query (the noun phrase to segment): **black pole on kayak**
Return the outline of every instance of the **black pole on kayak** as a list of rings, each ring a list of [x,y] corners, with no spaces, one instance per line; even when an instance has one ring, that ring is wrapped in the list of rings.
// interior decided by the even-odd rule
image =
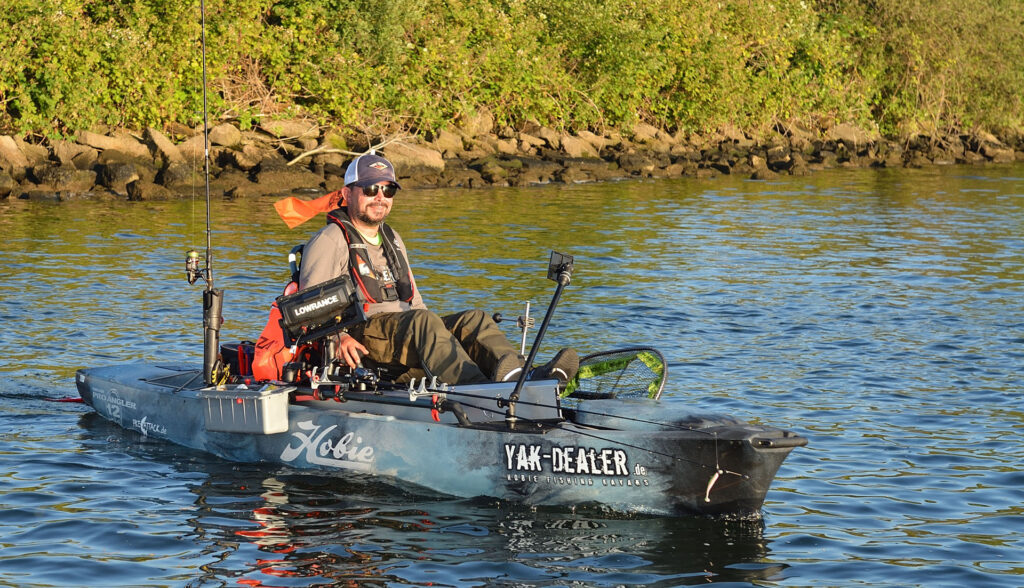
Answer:
[[[205,267],[199,270],[199,253],[191,249],[186,255],[186,270],[189,283],[194,284],[201,276],[207,285],[203,295],[204,359],[203,369],[205,385],[209,386],[214,384],[219,366],[219,333],[222,322],[223,290],[215,289],[212,267],[212,238],[211,221],[209,123],[208,119],[205,0],[200,0],[201,20],[202,90],[203,98],[204,164],[206,214],[206,244]]]
[[[570,283],[573,270],[573,256],[567,255],[552,251],[549,263],[547,278],[557,283],[556,289],[530,351],[515,387],[507,400],[506,421],[510,426],[514,426],[517,420],[515,409],[521,392],[540,347],[540,343],[546,331],[564,288]]]

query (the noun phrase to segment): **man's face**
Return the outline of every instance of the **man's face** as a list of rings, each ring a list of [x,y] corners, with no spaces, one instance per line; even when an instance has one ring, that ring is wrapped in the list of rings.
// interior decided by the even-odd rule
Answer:
[[[366,195],[363,188],[356,186],[349,187],[347,196],[349,217],[369,226],[376,226],[383,222],[391,210],[393,199],[385,197],[383,188],[391,183],[384,181],[377,184],[378,188],[376,194]]]

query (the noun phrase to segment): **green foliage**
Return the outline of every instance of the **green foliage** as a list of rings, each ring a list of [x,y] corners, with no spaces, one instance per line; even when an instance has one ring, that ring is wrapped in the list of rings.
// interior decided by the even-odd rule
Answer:
[[[247,128],[265,116],[300,115],[378,135],[400,129],[437,130],[487,108],[503,126],[531,120],[568,129],[619,127],[645,121],[672,130],[708,130],[727,125],[764,131],[781,121],[850,121],[877,126],[890,135],[978,127],[1004,131],[1024,127],[1024,3],[1001,0],[936,0],[926,4],[894,0],[762,0],[388,0],[206,0],[210,118],[235,120]],[[66,135],[101,124],[142,127],[175,121],[192,126],[201,121],[202,103],[199,2],[191,0],[7,0],[0,23],[0,131]]]
[[[1024,2],[1002,0],[940,0],[929,3],[907,2],[900,0],[860,0],[823,6],[821,10],[836,20],[840,29],[856,37],[854,66],[869,82],[863,91],[872,117],[886,133],[897,135],[920,133],[934,134],[961,129],[984,128],[999,131],[1021,128],[1024,123],[1024,14]]]

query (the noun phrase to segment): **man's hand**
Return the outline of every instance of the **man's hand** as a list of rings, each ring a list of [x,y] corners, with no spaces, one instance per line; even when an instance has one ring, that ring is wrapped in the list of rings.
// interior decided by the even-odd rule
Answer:
[[[360,364],[361,356],[368,354],[368,350],[358,341],[350,335],[343,333],[336,345],[335,355],[337,359],[345,362],[350,368],[354,369]]]

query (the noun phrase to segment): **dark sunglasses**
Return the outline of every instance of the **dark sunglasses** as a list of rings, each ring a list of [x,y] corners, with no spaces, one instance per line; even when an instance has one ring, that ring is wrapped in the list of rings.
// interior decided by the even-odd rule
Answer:
[[[382,192],[385,198],[393,198],[396,194],[399,188],[394,183],[390,183],[385,185],[375,184],[361,187],[363,195],[369,197],[377,197],[378,192]]]

